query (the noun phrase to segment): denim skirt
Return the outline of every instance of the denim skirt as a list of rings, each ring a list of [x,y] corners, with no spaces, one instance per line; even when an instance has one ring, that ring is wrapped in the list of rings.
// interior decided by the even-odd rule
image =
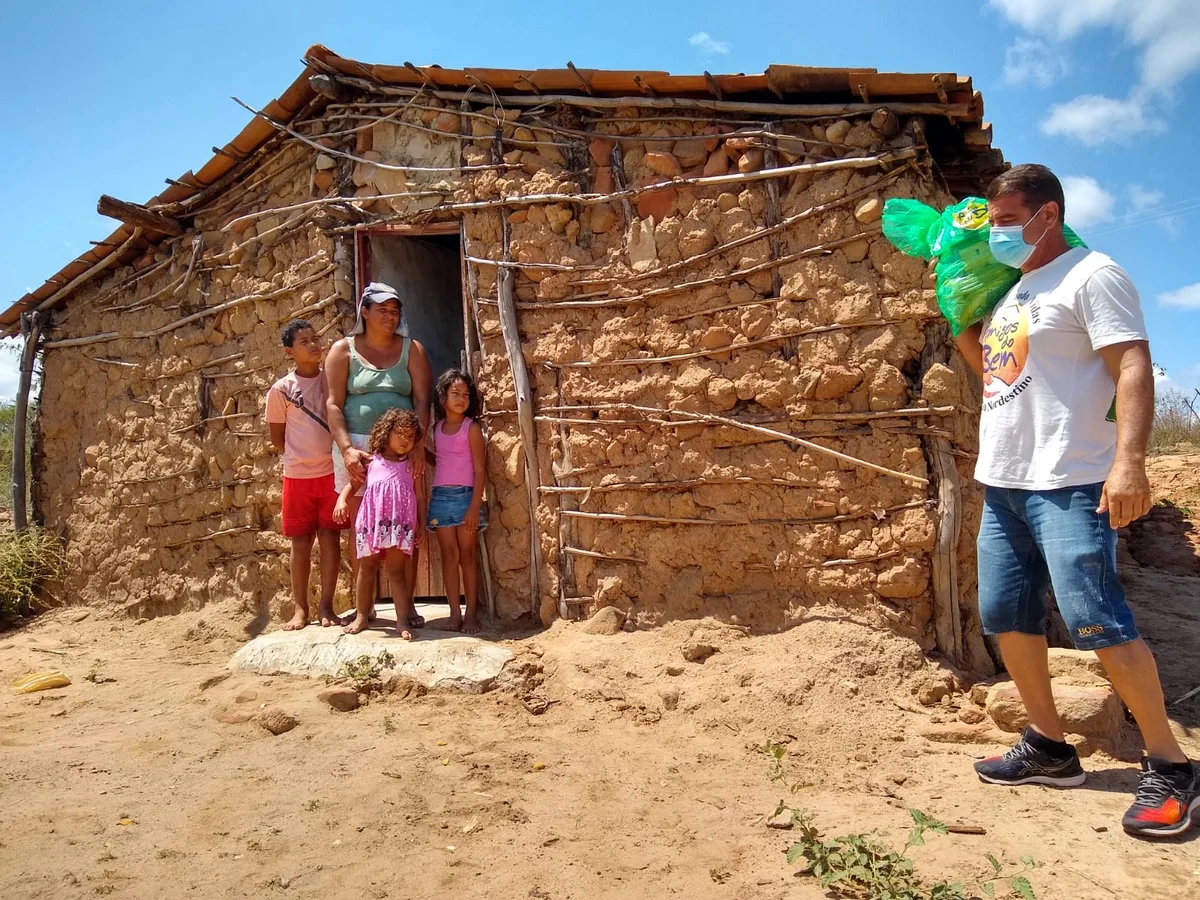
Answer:
[[[469,486],[435,486],[432,491],[427,517],[428,528],[433,529],[455,527],[465,524],[465,516],[470,506],[474,488]],[[481,531],[487,527],[486,515],[484,507],[481,503],[479,515],[479,526]]]

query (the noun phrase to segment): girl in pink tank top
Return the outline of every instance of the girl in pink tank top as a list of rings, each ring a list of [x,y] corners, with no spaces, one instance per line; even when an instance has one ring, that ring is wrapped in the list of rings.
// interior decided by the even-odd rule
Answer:
[[[481,412],[480,394],[470,376],[461,370],[453,369],[444,373],[436,384],[434,402],[436,423],[431,430],[435,469],[427,521],[437,538],[442,561],[443,579],[451,612],[448,629],[475,633],[479,631],[477,537],[478,531],[486,526],[482,505],[486,470],[486,451],[482,428],[476,420]],[[465,618],[460,605],[460,584],[466,605]]]

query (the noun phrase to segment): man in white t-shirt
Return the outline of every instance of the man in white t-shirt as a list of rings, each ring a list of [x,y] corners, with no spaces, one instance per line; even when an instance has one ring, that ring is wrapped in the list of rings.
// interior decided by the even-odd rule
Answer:
[[[1060,181],[1044,166],[1022,164],[996,178],[989,190],[990,244],[995,258],[1022,271],[1021,279],[985,319],[959,336],[957,346],[984,381],[977,479],[987,487],[978,544],[980,614],[985,632],[996,637],[1007,669],[1028,711],[1029,725],[1018,744],[1004,755],[974,765],[982,781],[1001,784],[1079,785],[1086,779],[1075,749],[1065,741],[1051,689],[1045,631],[1049,586],[1078,649],[1094,650],[1143,733],[1147,753],[1136,799],[1122,820],[1125,831],[1145,837],[1186,832],[1193,812],[1200,811],[1200,781],[1170,729],[1155,660],[1138,633],[1116,570],[1116,530],[1149,512],[1151,496],[1144,460],[1153,416],[1154,388],[1147,335],[1137,293],[1128,275],[1107,256],[1084,248],[1069,248],[1063,236],[1064,198]]]

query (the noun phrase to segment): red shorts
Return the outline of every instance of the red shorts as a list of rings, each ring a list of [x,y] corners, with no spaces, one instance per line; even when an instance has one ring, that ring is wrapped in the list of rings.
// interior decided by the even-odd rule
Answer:
[[[308,535],[323,529],[341,530],[347,526],[335,524],[333,513],[337,498],[334,488],[334,478],[333,473],[315,478],[283,478],[282,507],[282,533],[287,538]]]

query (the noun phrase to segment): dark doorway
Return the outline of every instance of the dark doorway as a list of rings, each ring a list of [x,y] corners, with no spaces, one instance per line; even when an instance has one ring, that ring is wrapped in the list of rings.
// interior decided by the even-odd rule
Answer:
[[[396,289],[403,301],[403,313],[410,337],[420,342],[428,354],[435,384],[439,375],[448,369],[463,366],[465,345],[461,247],[458,229],[454,224],[452,233],[369,231],[359,238],[360,288],[370,281],[384,282]],[[416,597],[425,600],[446,600],[436,539],[431,534],[420,552]]]

